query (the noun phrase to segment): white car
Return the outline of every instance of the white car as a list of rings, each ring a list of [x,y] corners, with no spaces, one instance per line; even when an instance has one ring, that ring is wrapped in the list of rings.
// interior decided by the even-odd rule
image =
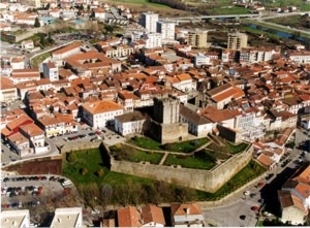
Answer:
[[[250,191],[246,191],[243,193],[245,196],[249,196],[250,195]]]

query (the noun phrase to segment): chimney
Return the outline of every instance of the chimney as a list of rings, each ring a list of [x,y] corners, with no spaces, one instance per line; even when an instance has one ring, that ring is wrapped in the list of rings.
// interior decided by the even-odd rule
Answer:
[[[190,208],[185,208],[185,211],[188,216],[190,213]]]

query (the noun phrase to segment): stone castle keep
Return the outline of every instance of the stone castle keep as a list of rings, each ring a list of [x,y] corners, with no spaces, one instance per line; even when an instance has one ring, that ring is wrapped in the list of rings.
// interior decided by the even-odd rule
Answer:
[[[156,98],[154,99],[153,116],[151,121],[150,130],[150,134],[154,139],[158,141],[162,144],[175,142],[177,141],[184,140],[188,139],[188,124],[179,122],[180,102],[177,98],[171,97],[166,97],[160,99]]]

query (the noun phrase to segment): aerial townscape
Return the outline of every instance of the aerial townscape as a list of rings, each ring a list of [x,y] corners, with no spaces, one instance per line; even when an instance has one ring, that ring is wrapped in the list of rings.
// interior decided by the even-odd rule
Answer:
[[[49,227],[53,228],[88,227],[201,227],[310,226],[310,0],[87,0],[5,0],[0,3],[1,63],[0,69],[1,139],[1,228]]]

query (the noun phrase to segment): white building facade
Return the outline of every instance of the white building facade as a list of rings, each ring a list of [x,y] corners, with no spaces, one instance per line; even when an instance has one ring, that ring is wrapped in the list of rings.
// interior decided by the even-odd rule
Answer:
[[[146,43],[145,48],[149,48],[149,49],[162,47],[162,35],[159,33],[147,33],[149,34],[145,34],[144,36]]]
[[[152,12],[145,12],[147,13],[142,13],[140,21],[140,25],[141,25],[148,31],[146,32],[155,33],[157,30],[157,24],[159,16],[159,15]]]
[[[166,39],[173,40],[175,39],[175,23],[166,21],[158,21],[157,24],[157,32],[162,34],[162,39]]]

